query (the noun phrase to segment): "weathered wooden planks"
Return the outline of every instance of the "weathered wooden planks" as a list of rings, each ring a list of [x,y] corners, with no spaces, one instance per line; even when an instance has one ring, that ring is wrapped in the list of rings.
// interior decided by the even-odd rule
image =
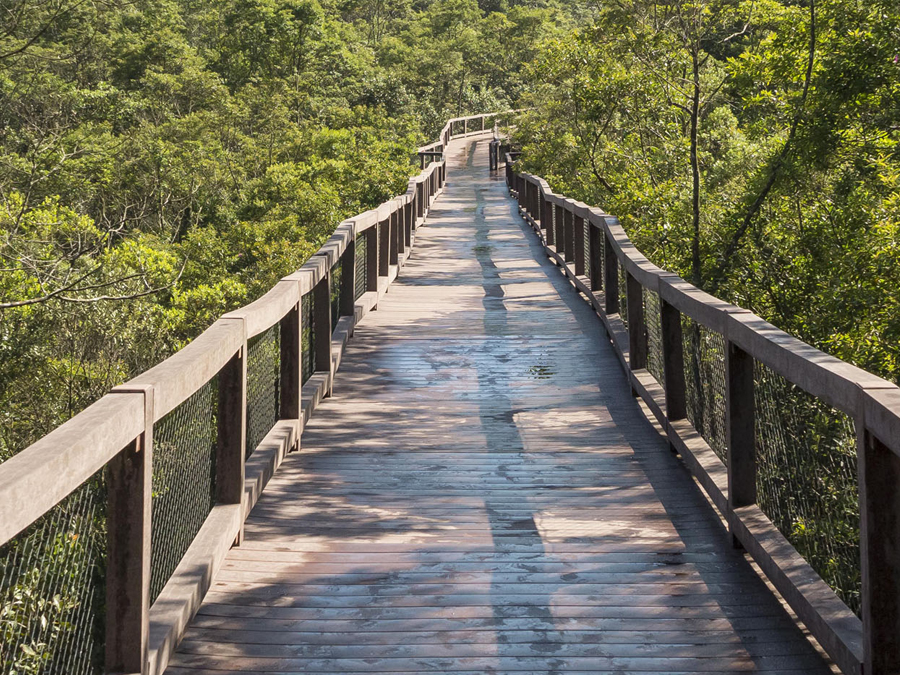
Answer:
[[[500,182],[486,180],[486,148],[455,142],[447,148],[452,170],[446,192],[433,208],[403,275],[355,333],[333,393],[304,431],[302,451],[287,458],[247,520],[244,545],[233,549],[167,672],[330,673],[374,672],[829,673],[825,663],[740,554],[731,549],[729,535],[660,434],[643,417],[597,319],[546,260],[518,217]]]

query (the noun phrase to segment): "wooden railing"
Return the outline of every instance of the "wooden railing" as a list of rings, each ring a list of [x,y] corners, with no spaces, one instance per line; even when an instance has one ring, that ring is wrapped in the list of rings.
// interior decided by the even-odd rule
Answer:
[[[305,422],[323,397],[329,396],[345,345],[355,326],[379,301],[408,257],[416,232],[446,182],[446,164],[440,156],[410,182],[405,194],[340,224],[326,243],[297,272],[284,278],[260,299],[236,311],[227,313],[177,354],[119,387],[31,446],[0,465],[0,557],[14,554],[19,539],[46,525],[55,508],[97,476],[104,476],[107,498],[105,602],[105,647],[105,672],[161,674],[187,623],[196,610],[228,548],[241,539],[244,520],[286,452],[298,447]],[[166,478],[154,468],[154,430],[166,424],[166,449],[177,459],[189,437],[205,451],[206,438],[195,429],[211,422],[215,427],[208,442],[213,505],[200,516],[198,531],[189,533],[187,551],[176,551],[174,572],[164,571],[156,598],[151,595],[151,566],[160,544],[154,540],[153,507],[166,490],[156,483]],[[248,449],[248,347],[265,334],[278,331],[271,350],[276,372],[263,372],[265,394],[278,403],[268,411],[272,426],[259,446]],[[470,122],[499,116],[494,114],[449,120],[438,142],[419,151],[441,150],[454,138],[469,135]],[[8,672],[22,644],[0,645],[0,672]],[[35,622],[34,635],[47,635],[47,615],[16,617],[16,621]],[[0,558],[0,580],[9,585],[18,572]],[[26,574],[40,576],[40,558],[32,559]],[[78,534],[56,532],[50,536],[74,542]],[[212,386],[211,405],[196,402]],[[40,580],[22,592],[29,593],[49,586]],[[41,654],[44,672],[56,656]],[[193,415],[192,419],[178,427],[178,414]],[[46,609],[53,599],[35,604]],[[46,650],[44,638],[33,638]],[[25,642],[29,655],[36,649]],[[23,635],[32,629],[19,625]]]
[[[789,335],[746,310],[717,299],[651,263],[631,242],[614,216],[553,192],[544,179],[516,170],[513,158],[507,155],[506,179],[523,215],[542,239],[546,251],[598,313],[636,394],[642,398],[726,521],[736,543],[744,547],[843,672],[877,675],[900,672],[900,391],[895,385],[818,350]],[[758,461],[760,420],[755,418],[760,404],[759,372],[784,379],[798,395],[814,397],[816,405],[829,406],[852,422],[856,435],[849,444],[856,447],[859,519],[860,617],[855,614],[809,564],[760,507]],[[710,445],[714,433],[702,433],[689,421],[685,360],[686,330],[701,331],[722,344],[724,446],[718,455]],[[660,353],[652,355],[649,339],[655,330],[654,348]]]

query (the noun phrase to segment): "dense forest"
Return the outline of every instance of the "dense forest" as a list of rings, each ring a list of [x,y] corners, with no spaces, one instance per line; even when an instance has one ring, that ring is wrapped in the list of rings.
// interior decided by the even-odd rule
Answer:
[[[526,87],[525,66],[536,58],[539,46],[565,29],[575,10],[569,3],[456,0],[118,0],[13,0],[3,5],[0,27],[0,461],[64,421],[114,386],[178,349],[226,311],[261,295],[281,276],[299,267],[341,220],[405,191],[407,179],[417,171],[414,148],[434,136],[449,116],[506,108],[518,100]]]
[[[531,107],[515,132],[524,168],[546,177],[555,189],[614,213],[650,259],[829,352],[894,381],[900,373],[900,9],[894,0],[436,0],[134,0],[12,0],[4,5],[0,41],[0,459],[22,448],[115,385],[178,349],[224,312],[260,295],[280,276],[298,267],[339,221],[403,190],[417,145],[431,139],[448,116],[515,107]]]
[[[900,9],[896,0],[610,0],[596,3],[594,15],[574,31],[542,48],[527,77],[533,85],[522,103],[537,107],[518,128],[526,168],[545,177],[556,190],[616,214],[639,248],[659,266],[675,271],[712,293],[747,308],[823,350],[896,382],[900,373]]]

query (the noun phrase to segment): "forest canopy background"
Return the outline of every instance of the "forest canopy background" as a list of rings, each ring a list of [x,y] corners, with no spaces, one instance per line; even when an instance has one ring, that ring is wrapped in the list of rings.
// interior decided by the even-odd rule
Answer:
[[[405,189],[415,147],[432,138],[448,116],[530,106],[515,132],[525,169],[544,176],[556,190],[616,214],[636,243],[653,261],[821,348],[896,382],[900,373],[900,157],[900,9],[894,0],[602,0],[573,3],[557,0],[220,0],[7,0],[0,25],[0,462],[118,384],[183,346],[221,314],[258,296],[314,252],[338,222]]]

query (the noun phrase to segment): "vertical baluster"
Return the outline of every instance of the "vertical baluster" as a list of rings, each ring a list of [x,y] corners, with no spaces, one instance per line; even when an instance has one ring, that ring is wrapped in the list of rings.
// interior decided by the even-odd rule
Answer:
[[[323,256],[326,262],[322,276],[313,289],[313,323],[316,369],[317,373],[328,373],[328,384],[325,396],[331,396],[333,383],[332,339],[333,332],[330,295],[331,285],[331,270],[327,263],[327,257]]]
[[[603,232],[604,250],[604,271],[605,311],[607,315],[615,314],[619,313],[619,280],[618,267],[619,263],[614,249],[606,231]]]
[[[105,660],[106,672],[120,672],[147,675],[149,626],[151,559],[152,468],[154,409],[153,388],[148,385],[133,389],[117,388],[116,393],[133,396],[142,395],[144,403],[144,433],[120,452],[109,462],[107,470],[108,502],[107,529],[106,617]]]
[[[366,288],[367,292],[378,292],[379,262],[379,245],[378,226],[376,223],[364,232],[366,239],[366,277],[367,275]]]
[[[737,345],[726,338],[725,352],[726,398],[726,421],[728,495],[729,511],[756,503],[757,498],[756,485],[756,454],[753,358]]]
[[[389,265],[399,265],[400,243],[401,234],[400,229],[400,225],[399,210],[395,210],[390,215],[388,219],[390,229],[389,246],[390,250],[389,261]]]
[[[241,349],[229,361],[218,374],[218,420],[216,462],[216,488],[217,502],[221,504],[242,504],[244,492],[244,467],[246,452],[247,343],[245,334]],[[240,542],[243,535],[243,521],[238,538]],[[245,321],[239,320],[242,327]]]
[[[388,277],[391,257],[391,224],[390,217],[386,217],[384,220],[380,221],[378,226],[379,234],[379,263],[378,268],[379,272],[379,276]]]
[[[605,254],[604,247],[604,237],[601,229],[588,220],[590,243],[590,268],[591,290],[595,292],[602,290],[603,286],[602,271],[602,258]]]
[[[643,303],[642,287],[639,281],[626,269],[626,293],[630,357],[629,362],[631,370],[636,370],[646,368],[648,359],[648,342]]]
[[[857,415],[857,421],[860,519],[861,531],[861,587],[864,663],[863,672],[867,675],[893,675],[900,672],[900,489],[900,457],[886,444],[866,429],[864,417]]]
[[[545,193],[544,198],[542,212],[542,225],[545,231],[546,242],[548,246],[553,246],[555,242],[555,232],[553,214],[554,210],[554,206],[549,197]]]
[[[351,234],[345,250],[341,258],[340,316],[355,317],[356,258],[355,225]]]
[[[556,250],[560,255],[564,255],[565,247],[564,209],[562,205],[556,204],[554,208],[555,245]]]
[[[666,415],[670,422],[686,418],[686,388],[684,368],[683,337],[681,314],[676,308],[660,298],[660,320],[663,364],[664,373]]]
[[[302,331],[300,312],[300,302],[282,318],[280,325],[280,391],[279,402],[280,408],[279,415],[281,419],[299,419],[301,406],[302,372],[301,341]],[[355,274],[355,263],[352,267]]]
[[[585,239],[584,232],[585,222],[583,218],[574,214],[573,236],[574,244],[574,253],[575,275],[580,276],[585,275]]]
[[[564,228],[565,232],[564,239],[564,256],[567,263],[574,261],[575,255],[574,228],[572,207],[569,204],[564,210]]]

